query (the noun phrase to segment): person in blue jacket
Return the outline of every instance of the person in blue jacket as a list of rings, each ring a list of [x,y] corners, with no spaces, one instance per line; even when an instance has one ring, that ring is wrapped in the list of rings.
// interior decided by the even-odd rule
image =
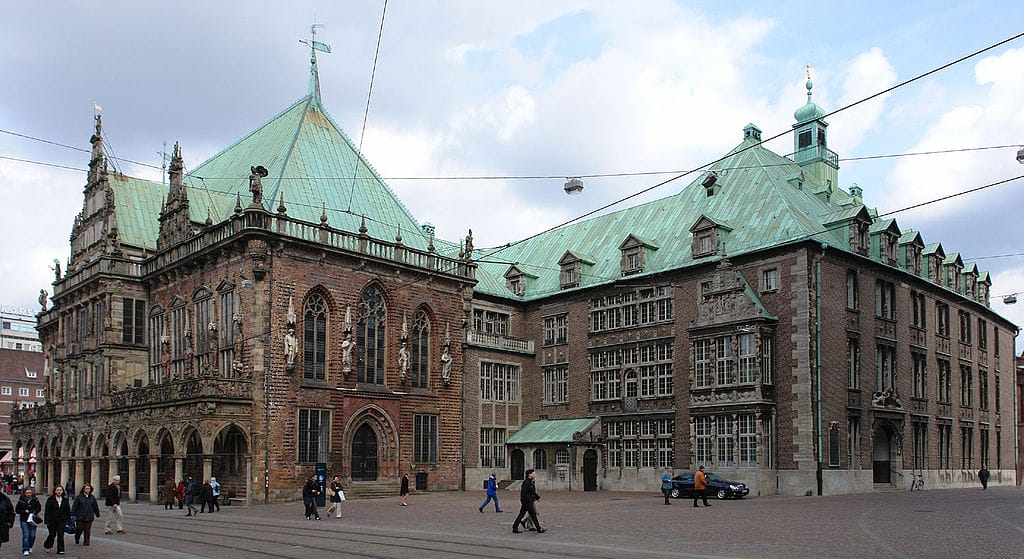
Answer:
[[[482,514],[484,512],[484,508],[493,500],[495,508],[495,512],[498,513],[504,512],[500,508],[499,501],[497,495],[497,484],[495,472],[493,470],[486,482],[486,500],[480,505],[479,510]]]

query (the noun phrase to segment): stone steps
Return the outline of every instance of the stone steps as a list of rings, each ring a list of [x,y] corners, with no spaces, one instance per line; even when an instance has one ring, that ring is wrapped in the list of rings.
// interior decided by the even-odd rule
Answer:
[[[396,481],[380,481],[376,482],[353,482],[344,488],[346,499],[366,499],[392,497],[398,497],[400,490],[400,482]]]

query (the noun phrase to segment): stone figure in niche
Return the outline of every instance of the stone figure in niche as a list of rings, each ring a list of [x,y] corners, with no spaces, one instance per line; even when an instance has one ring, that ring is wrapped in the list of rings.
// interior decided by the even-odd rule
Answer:
[[[443,347],[443,351],[440,358],[442,368],[441,371],[441,377],[442,381],[446,386],[450,383],[450,379],[452,360],[449,350],[449,345],[445,344]]]
[[[407,348],[407,342],[402,341],[398,356],[398,360],[400,375],[400,379],[403,383],[406,379],[409,370],[410,354]]]
[[[352,363],[352,354],[354,346],[354,341],[353,343],[351,332],[346,332],[343,340],[341,343],[342,354],[343,372],[350,372]]]
[[[38,301],[43,311],[47,311],[48,297],[48,292],[44,289],[40,289]]]
[[[297,350],[297,342],[294,333],[294,328],[289,327],[284,339],[284,347],[286,363],[286,367],[290,369],[294,367],[295,357]]]

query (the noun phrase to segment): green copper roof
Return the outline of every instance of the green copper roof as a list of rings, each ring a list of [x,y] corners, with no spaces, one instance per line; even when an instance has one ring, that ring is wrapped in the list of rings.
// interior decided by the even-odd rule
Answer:
[[[212,209],[214,222],[218,222],[231,216],[239,192],[244,207],[252,201],[248,178],[252,166],[263,165],[270,173],[263,181],[263,206],[270,211],[276,211],[282,198],[289,217],[318,224],[325,209],[330,227],[357,232],[364,215],[369,235],[377,239],[392,240],[400,233],[404,244],[425,250],[429,240],[414,218],[312,95],[307,95],[251,133],[197,167],[187,176],[192,220],[204,221],[206,216],[205,201]]]
[[[718,256],[694,258],[691,252],[692,238],[689,228],[702,216],[733,229],[722,234],[729,256],[810,238],[840,248],[849,246],[841,231],[824,225],[839,214],[856,215],[864,207],[849,196],[829,196],[815,191],[821,187],[812,183],[810,177],[799,180],[801,168],[795,163],[765,148],[752,138],[747,138],[714,166],[718,177],[714,196],[708,196],[699,176],[675,195],[569,225],[510,246],[481,254],[476,291],[509,297],[504,276],[510,265],[491,262],[516,262],[520,269],[539,276],[527,284],[523,299],[535,299],[561,292],[559,259],[568,251],[587,255],[594,265],[581,268],[580,288],[621,280],[621,244],[630,234],[639,235],[659,249],[646,251],[643,272],[629,277],[634,278],[715,260]],[[852,205],[843,208],[839,201]]]
[[[507,440],[507,444],[529,444],[562,443],[573,442],[573,434],[587,431],[599,420],[595,418],[584,418],[580,419],[556,420],[543,420],[533,421],[524,426]]]
[[[372,168],[311,94],[304,97],[238,141],[195,168],[185,176],[190,204],[190,219],[197,224],[204,223],[208,214],[215,224],[231,217],[239,197],[243,207],[250,205],[249,175],[251,167],[262,164],[270,173],[263,180],[263,207],[276,213],[282,196],[288,217],[319,224],[321,215],[326,213],[330,227],[356,232],[365,216],[369,236],[390,242],[400,234],[405,245],[425,250],[430,240],[411,214]],[[111,174],[121,242],[155,251],[159,225],[158,217],[169,187],[154,182]],[[458,245],[435,240],[438,253],[457,253]]]

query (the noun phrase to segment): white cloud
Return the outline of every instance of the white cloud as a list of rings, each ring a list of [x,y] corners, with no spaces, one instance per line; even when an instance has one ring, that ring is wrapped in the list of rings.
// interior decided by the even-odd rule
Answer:
[[[1015,324],[1019,328],[1024,328],[1024,267],[1016,267],[1018,268],[1008,269],[992,275],[992,291],[991,306],[994,311]],[[1005,304],[1001,296],[1017,292],[1017,302],[1013,304]],[[1024,336],[1019,336],[1016,341],[1016,354],[1020,355],[1024,348]]]
[[[837,107],[841,107],[865,98],[894,85],[897,80],[896,70],[880,48],[874,47],[854,58],[844,70],[842,94],[838,101]],[[867,132],[876,126],[885,108],[885,103],[891,94],[885,94],[842,112],[830,118],[832,130],[830,144],[833,150],[842,153],[853,153],[861,142]]]

